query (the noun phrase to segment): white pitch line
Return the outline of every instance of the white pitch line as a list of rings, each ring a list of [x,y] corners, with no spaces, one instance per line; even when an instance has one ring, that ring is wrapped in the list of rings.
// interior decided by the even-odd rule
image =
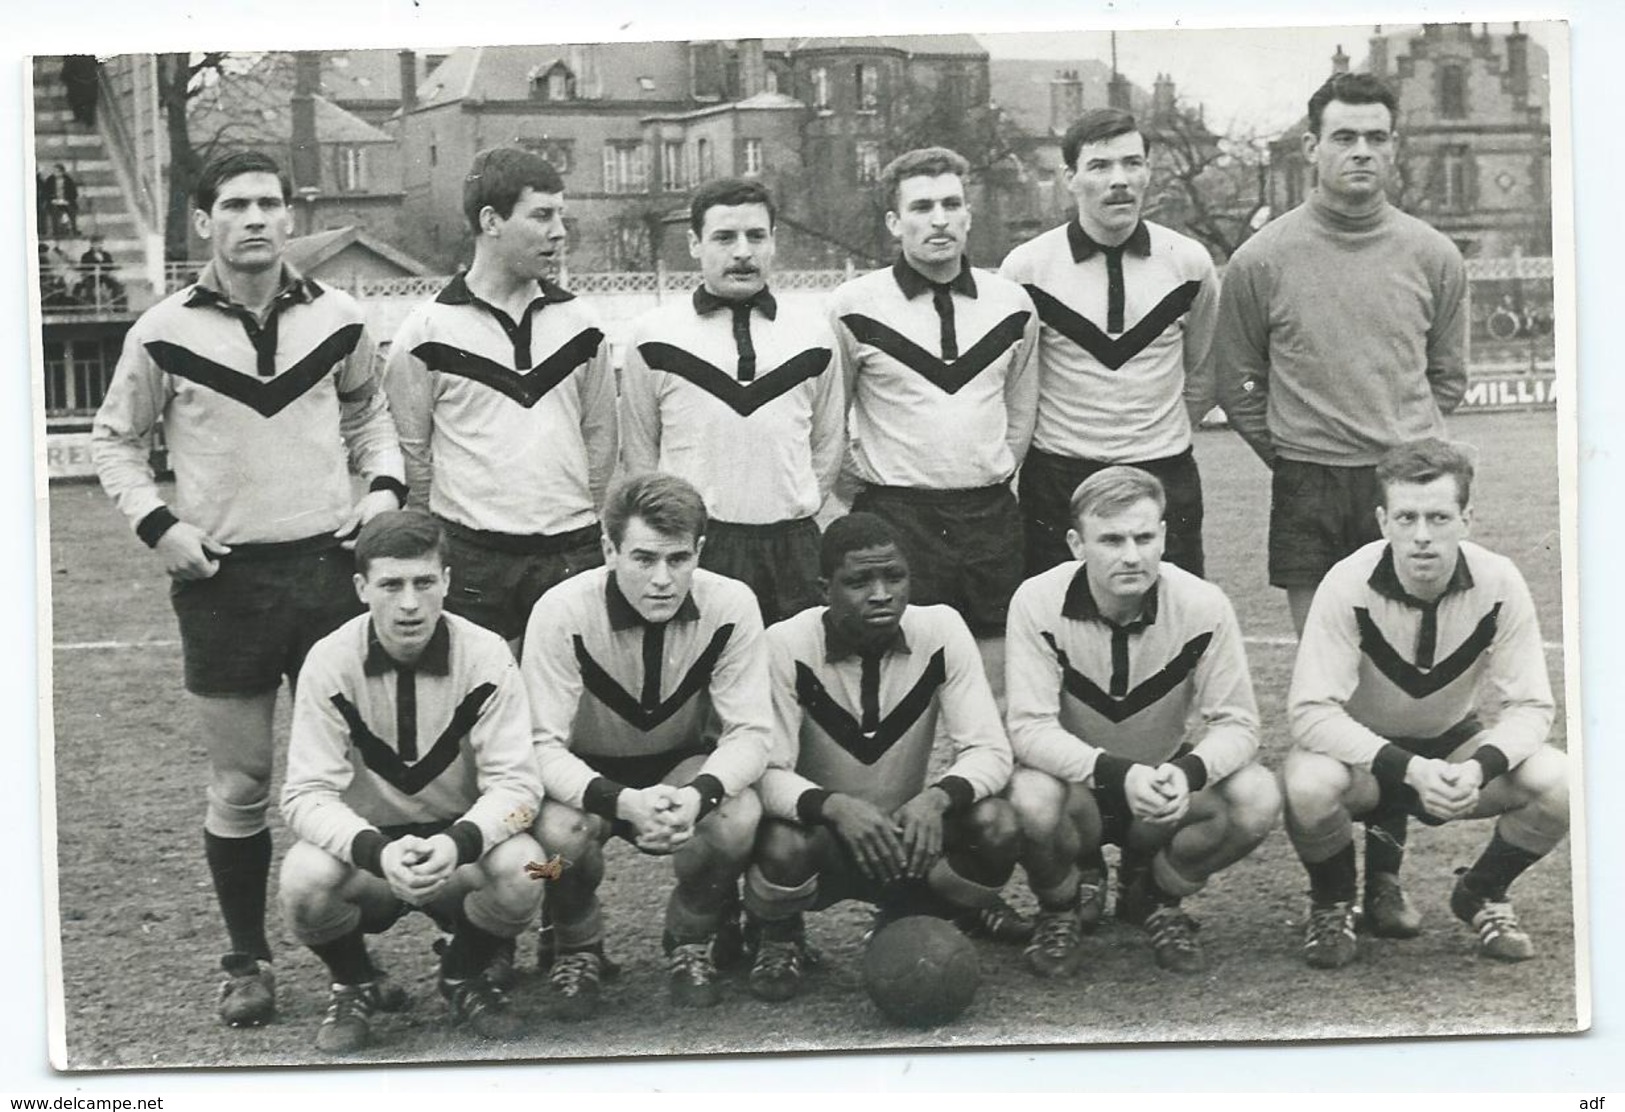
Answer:
[[[180,646],[179,640],[151,640],[147,641],[98,641],[57,643],[52,647],[58,651],[115,650],[157,648],[175,648]],[[1299,642],[1294,637],[1243,637],[1245,645],[1273,648],[1295,648]],[[1543,642],[1543,647],[1547,652],[1561,651],[1561,643]]]

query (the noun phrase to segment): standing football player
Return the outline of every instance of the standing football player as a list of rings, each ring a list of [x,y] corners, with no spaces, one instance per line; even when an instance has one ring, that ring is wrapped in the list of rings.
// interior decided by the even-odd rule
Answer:
[[[606,567],[582,573],[544,594],[529,618],[522,659],[545,795],[536,831],[540,843],[569,863],[547,893],[556,951],[549,979],[555,1010],[565,1020],[595,1015],[604,967],[602,915],[597,890],[604,876],[603,843],[615,834],[647,853],[671,855],[677,882],[667,903],[664,939],[672,1001],[683,1007],[709,1006],[721,998],[712,945],[748,859],[761,810],[753,785],[766,767],[771,747],[771,712],[760,614],[746,585],[696,567],[707,539],[707,510],[694,486],[674,476],[648,471],[612,485],[604,510]]]
[[[1019,480],[1028,576],[1069,560],[1070,499],[1080,481],[1113,464],[1133,464],[1160,478],[1168,497],[1166,560],[1194,574],[1204,575],[1202,488],[1191,445],[1192,431],[1215,402],[1208,360],[1219,290],[1214,265],[1205,247],[1192,239],[1141,217],[1151,179],[1150,142],[1130,113],[1113,107],[1089,111],[1068,129],[1062,141],[1066,185],[1077,202],[1077,218],[1012,250],[999,273],[1026,286],[1041,319],[1036,430]]]
[[[484,975],[491,960],[535,915],[543,890],[525,868],[543,857],[530,832],[542,797],[527,703],[513,655],[499,636],[467,620],[441,613],[449,584],[442,529],[433,517],[412,510],[381,513],[363,528],[356,544],[355,590],[368,609],[313,646],[300,674],[280,810],[297,841],[283,859],[279,895],[290,930],[323,961],[330,975],[329,1007],[316,1035],[318,1050],[349,1054],[369,1044],[373,1011],[405,1002],[384,996],[363,937],[387,929],[411,909],[423,910],[453,933],[440,962],[439,989],[455,1017],[483,1039],[510,1040],[523,1030],[501,990]]]
[[[844,382],[839,352],[827,319],[816,309],[777,299],[768,287],[774,261],[774,204],[765,186],[749,180],[721,180],[701,186],[690,203],[690,254],[699,261],[703,282],[690,298],[650,312],[634,323],[623,378],[622,462],[625,475],[660,469],[694,484],[712,515],[701,566],[747,584],[758,597],[764,621],[770,624],[817,602],[818,529],[813,519],[832,488],[845,446]]]
[[[1273,471],[1268,551],[1269,583],[1285,589],[1294,627],[1300,636],[1318,583],[1335,563],[1380,536],[1375,513],[1379,498],[1373,468],[1384,451],[1406,440],[1443,434],[1443,416],[1457,407],[1467,386],[1462,344],[1466,271],[1459,251],[1445,235],[1389,204],[1385,190],[1394,173],[1398,98],[1372,74],[1334,74],[1310,97],[1303,147],[1318,182],[1305,203],[1262,229],[1236,252],[1227,267],[1213,352],[1219,397],[1230,423]],[[1421,918],[1399,884],[1407,826],[1403,812],[1368,819],[1363,923],[1380,936],[1412,937],[1421,930]]]
[[[1354,905],[1356,870],[1351,818],[1387,811],[1405,812],[1429,825],[1499,816],[1482,856],[1459,876],[1450,897],[1451,911],[1477,934],[1480,955],[1507,962],[1532,958],[1534,945],[1519,925],[1506,891],[1514,880],[1557,846],[1569,829],[1567,756],[1546,742],[1555,712],[1536,615],[1525,581],[1511,561],[1465,540],[1471,520],[1472,461],[1460,447],[1430,437],[1389,450],[1374,469],[1380,502],[1376,515],[1383,537],[1332,566],[1317,590],[1302,637],[1287,705],[1294,745],[1284,768],[1288,833],[1311,878],[1311,908],[1303,956],[1313,968],[1339,968],[1357,957]]]
[[[1012,755],[973,639],[963,619],[948,605],[911,605],[911,570],[897,531],[876,515],[858,512],[833,521],[821,540],[820,569],[827,602],[770,627],[768,637],[777,752],[758,786],[765,815],[746,883],[747,937],[757,941],[749,988],[764,1000],[787,1000],[800,989],[804,956],[803,914],[853,897],[878,904],[881,920],[925,912],[962,916],[995,906],[1016,862],[1020,833],[1010,804],[998,797],[1010,777]],[[939,777],[929,775],[933,746],[941,738],[954,757]]]
[[[350,556],[339,547],[366,520],[405,501],[401,455],[383,392],[373,369],[375,349],[355,299],[297,274],[282,258],[291,227],[289,182],[272,159],[255,151],[217,156],[202,169],[195,190],[194,225],[213,255],[196,282],[152,307],[133,325],[93,428],[91,449],[102,484],[168,573],[183,646],[185,680],[203,727],[210,766],[204,833],[206,856],[229,938],[218,1010],[232,1026],[264,1024],[274,1014],[274,982],[265,925],[266,887],[273,852],[266,821],[273,756],[273,712],[281,678],[295,679],[308,647],[358,611]],[[175,479],[173,508],[163,501],[149,463],[153,432],[161,421]],[[369,493],[353,505],[347,456],[369,481]]]
[[[1009,792],[1024,833],[1022,864],[1040,908],[1027,962],[1041,976],[1069,975],[1082,963],[1081,935],[1098,925],[1105,903],[1103,844],[1116,844],[1122,852],[1116,917],[1146,929],[1159,967],[1183,973],[1202,971],[1206,960],[1181,901],[1258,846],[1280,817],[1280,792],[1274,777],[1256,762],[1259,722],[1240,633],[1231,603],[1216,586],[1163,561],[1165,496],[1159,480],[1139,468],[1116,466],[1098,472],[1080,484],[1072,499],[1068,544],[1076,558],[1023,583],[1012,602],[1007,648],[1008,725],[1017,763]]]
[[[501,146],[477,153],[464,183],[464,211],[474,235],[473,265],[407,318],[390,349],[385,385],[399,433],[414,506],[429,508],[445,525],[452,578],[445,608],[500,633],[516,649],[533,605],[548,588],[603,561],[597,516],[616,458],[615,383],[602,330],[574,296],[549,280],[565,246],[563,183],[556,170],[536,153]]]

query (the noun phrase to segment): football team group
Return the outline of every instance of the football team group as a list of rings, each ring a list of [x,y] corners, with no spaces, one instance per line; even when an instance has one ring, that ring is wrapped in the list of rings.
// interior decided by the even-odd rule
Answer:
[[[1222,285],[1203,246],[1140,215],[1149,188],[1148,138],[1124,110],[1090,110],[1065,133],[1062,155],[1077,217],[1014,249],[996,273],[969,266],[965,159],[942,147],[909,151],[884,168],[879,187],[898,260],[817,299],[773,295],[774,201],[759,181],[711,181],[694,192],[687,241],[704,283],[633,322],[618,377],[591,308],[550,280],[565,242],[563,181],[539,155],[504,146],[479,153],[464,182],[473,264],[409,316],[381,358],[356,301],[288,267],[289,183],[270,158],[246,151],[215,158],[196,183],[194,223],[213,256],[194,284],[149,309],[131,329],[92,439],[102,485],[169,574],[190,691],[210,759],[203,845],[229,939],[218,1010],[236,1027],[271,1020],[276,996],[267,930],[274,706],[284,676],[295,693],[279,812],[290,835],[276,891],[287,928],[330,971],[331,995],[315,1044],[337,1054],[368,1045],[375,1013],[406,1004],[365,943],[416,909],[441,927],[439,988],[453,1018],[490,1040],[524,1033],[511,1001],[518,937],[534,930],[551,1014],[586,1020],[613,974],[600,893],[612,836],[673,863],[663,942],[673,1004],[712,1006],[735,964],[751,994],[778,1002],[797,994],[810,961],[804,916],[846,899],[873,904],[877,926],[906,915],[949,917],[968,935],[1021,946],[1036,977],[1076,975],[1115,888],[1114,915],[1144,930],[1150,962],[1179,975],[1206,963],[1184,902],[1284,824],[1312,890],[1301,956],[1319,970],[1355,961],[1358,931],[1408,938],[1421,923],[1399,880],[1408,826],[1495,817],[1480,857],[1458,875],[1449,906],[1487,959],[1530,959],[1507,889],[1568,831],[1566,756],[1546,741],[1555,710],[1530,592],[1511,561],[1470,542],[1472,455],[1441,436],[1462,391],[1464,264],[1450,240],[1387,202],[1397,102],[1375,77],[1339,73],[1311,97],[1304,148],[1319,180],[1306,203],[1262,228],[1230,259]],[[1274,771],[1259,764],[1260,725],[1238,620],[1222,588],[1204,578],[1203,501],[1191,430],[1217,404],[1271,471],[1269,581],[1285,590],[1300,642],[1287,705],[1292,747]],[[167,505],[148,462],[160,422],[176,479]],[[1001,894],[1019,867],[1038,910],[1022,915]],[[1365,828],[1361,887],[1354,822]]]

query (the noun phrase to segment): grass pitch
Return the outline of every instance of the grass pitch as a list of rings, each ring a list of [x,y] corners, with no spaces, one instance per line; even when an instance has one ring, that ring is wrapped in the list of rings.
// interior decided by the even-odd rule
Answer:
[[[734,982],[721,1006],[706,1012],[675,1012],[667,1002],[658,940],[670,866],[612,842],[604,891],[611,954],[626,964],[622,977],[608,983],[601,1020],[573,1028],[548,1019],[527,943],[520,951],[525,975],[513,997],[533,1033],[498,1052],[449,1027],[434,988],[433,927],[413,916],[373,943],[380,962],[415,995],[411,1011],[375,1021],[378,1044],[355,1061],[526,1059],[819,1049],[1306,1039],[1571,1030],[1576,1025],[1575,960],[1568,843],[1517,884],[1518,913],[1539,945],[1539,957],[1516,967],[1493,966],[1474,957],[1469,934],[1445,907],[1454,867],[1470,863],[1488,834],[1487,822],[1431,830],[1414,825],[1405,879],[1427,918],[1423,937],[1407,942],[1363,940],[1361,961],[1341,972],[1311,972],[1298,959],[1307,882],[1282,832],[1189,901],[1212,965],[1200,978],[1159,972],[1141,933],[1109,924],[1089,942],[1084,972],[1067,982],[1040,982],[1025,971],[1018,949],[980,943],[984,986],[969,1012],[953,1026],[923,1034],[889,1026],[861,992],[859,940],[868,910],[849,903],[810,918],[810,937],[827,958],[796,1002],[767,1006]],[[312,1039],[327,999],[324,971],[273,922],[281,1010],[275,1025],[242,1032],[219,1026],[212,996],[223,938],[201,850],[205,757],[195,716],[181,686],[180,654],[164,576],[95,485],[53,487],[50,504],[56,806],[63,1001],[70,1066],[84,1068],[316,1062]],[[1264,760],[1276,766],[1286,746],[1283,704],[1291,667],[1292,633],[1283,597],[1264,580],[1268,474],[1234,434],[1212,430],[1196,437],[1206,492],[1208,571],[1236,602],[1264,723]],[[1564,744],[1555,421],[1550,412],[1458,417],[1451,432],[1481,449],[1474,538],[1518,561],[1535,596],[1560,711],[1553,741]],[[1018,873],[1010,897],[1030,906]],[[272,815],[279,860],[288,840]]]

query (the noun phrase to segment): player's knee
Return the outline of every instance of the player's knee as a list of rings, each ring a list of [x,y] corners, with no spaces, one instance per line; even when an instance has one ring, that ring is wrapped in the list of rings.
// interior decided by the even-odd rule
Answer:
[[[1228,805],[1227,820],[1231,830],[1254,845],[1262,841],[1279,822],[1283,807],[1282,792],[1275,777],[1261,766],[1254,764],[1240,770],[1227,779],[1225,795]]]
[[[544,801],[532,832],[535,840],[550,854],[556,854],[574,860],[583,859],[598,846],[596,817],[567,805],[551,801]]]
[[[766,880],[777,886],[792,887],[805,882],[816,870],[813,830],[781,819],[768,818],[761,822],[756,837],[753,862]]]
[[[1029,837],[1047,837],[1056,827],[1066,807],[1067,785],[1046,773],[1030,768],[1020,767],[1013,772],[1006,796],[1021,830]]]
[[[544,889],[539,879],[535,879],[526,868],[527,864],[542,861],[545,856],[536,840],[528,835],[522,834],[511,837],[491,849],[480,862],[485,881],[484,889],[505,917],[525,919],[539,908]]]
[[[1529,806],[1539,813],[1546,822],[1560,822],[1566,825],[1569,813],[1569,780],[1567,754],[1551,746],[1543,746],[1508,774],[1529,799]]]
[[[751,855],[762,813],[760,801],[754,789],[746,788],[738,794],[727,798],[696,827],[696,837],[704,841],[711,853],[722,859],[743,864]]]
[[[312,919],[319,910],[330,905],[348,877],[350,868],[327,852],[310,843],[301,841],[294,844],[284,857],[279,876],[278,899],[289,922],[297,926]]]
[[[1350,783],[1347,767],[1334,758],[1294,748],[1288,755],[1281,773],[1281,786],[1284,791],[1285,805],[1293,820],[1301,824],[1314,824],[1325,820],[1342,808]]]
[[[1007,801],[991,797],[979,801],[966,816],[965,823],[968,847],[980,856],[1002,860],[1014,860],[1019,851],[1021,840],[1021,827],[1014,807]]]

